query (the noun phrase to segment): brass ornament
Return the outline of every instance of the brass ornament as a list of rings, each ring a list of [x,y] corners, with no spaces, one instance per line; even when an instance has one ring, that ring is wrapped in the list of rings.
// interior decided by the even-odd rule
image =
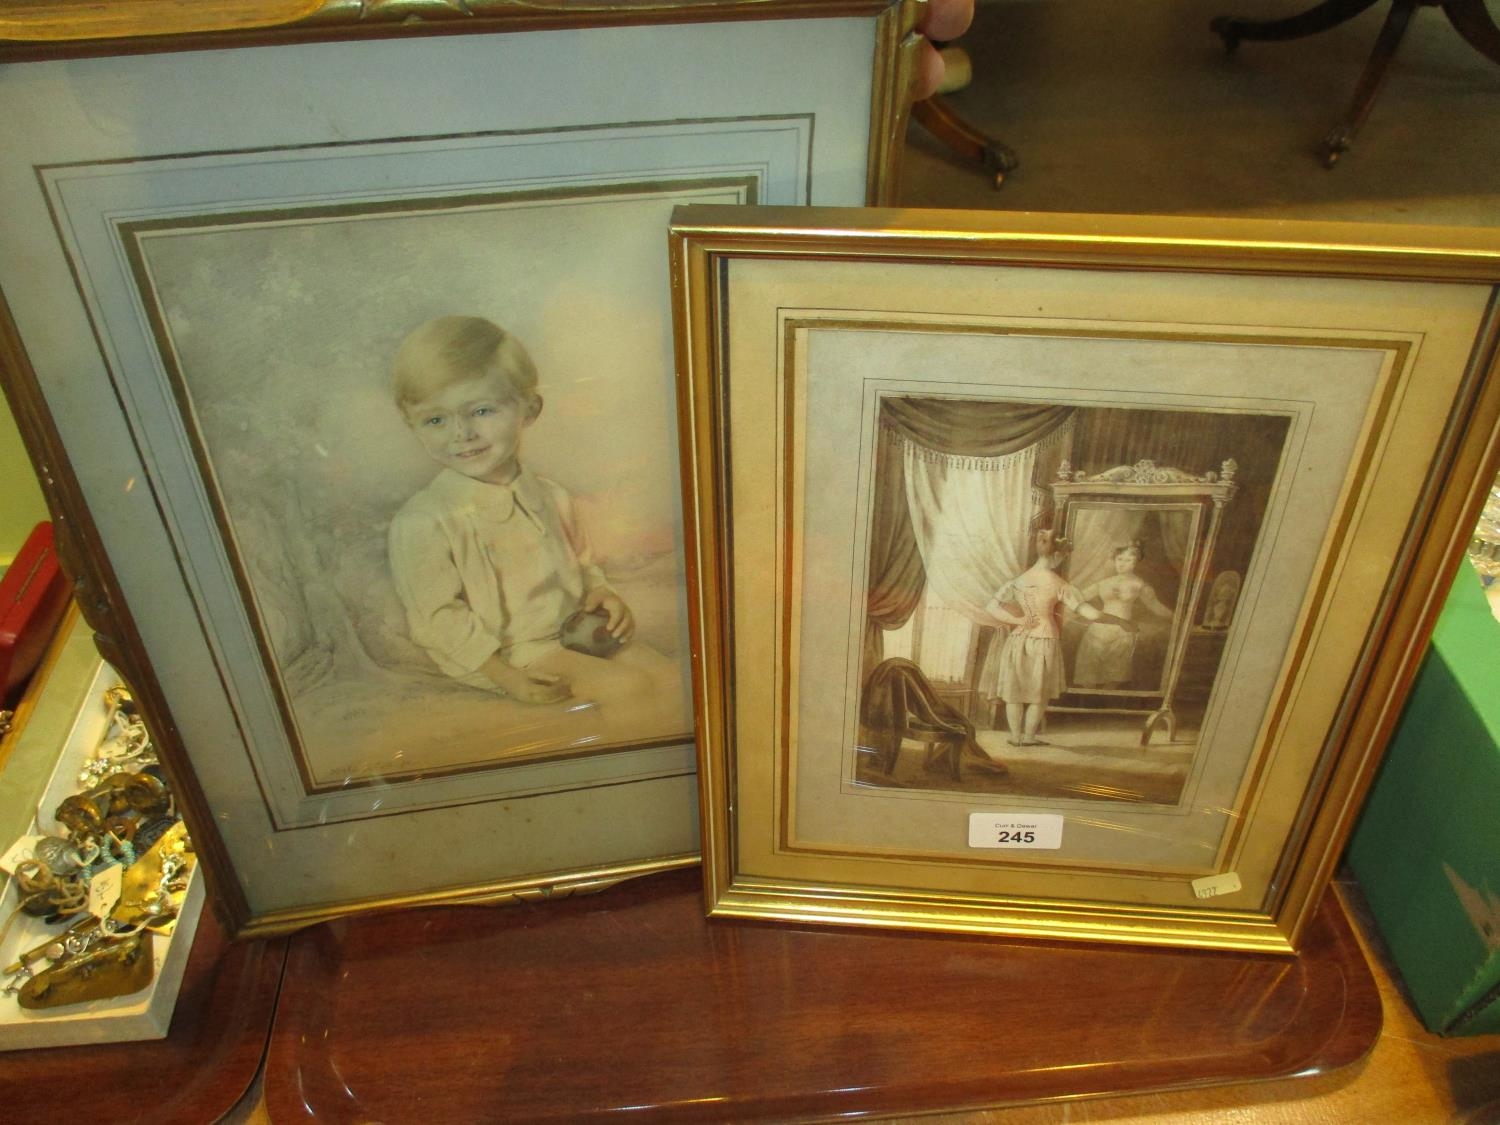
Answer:
[[[179,820],[125,871],[119,900],[109,915],[110,921],[121,926],[147,926],[157,932],[170,933],[182,906],[194,860],[185,827]]]
[[[119,937],[104,939],[73,958],[57,963],[28,980],[18,989],[17,1000],[20,1007],[30,1010],[49,1009],[89,1001],[110,999],[138,992],[150,984],[154,974],[153,941],[151,931],[142,931]]]
[[[67,928],[29,947],[2,971],[8,979],[2,992],[28,1010],[44,1010],[129,995],[147,987],[154,977],[153,932],[170,936],[183,905],[196,858],[185,826],[175,813],[173,797],[161,775],[149,737],[127,690],[117,687],[104,694],[109,717],[106,735],[77,779],[84,790],[61,801],[54,814],[63,829],[34,841],[29,857],[15,864],[18,910],[56,924],[84,915]],[[118,879],[118,892],[96,879]]]

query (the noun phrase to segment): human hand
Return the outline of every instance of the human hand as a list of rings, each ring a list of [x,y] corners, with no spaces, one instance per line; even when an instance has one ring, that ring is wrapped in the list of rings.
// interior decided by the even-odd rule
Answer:
[[[512,696],[523,702],[538,704],[559,702],[572,697],[571,684],[567,678],[558,674],[526,671],[522,669],[521,678],[514,687],[507,689]]]
[[[1028,617],[1023,607],[1009,603],[1003,603],[995,597],[984,608],[984,613],[988,616],[990,625],[1009,629],[1028,627],[1038,619]]]
[[[486,661],[481,670],[486,677],[509,696],[521,702],[537,704],[555,703],[568,699],[572,694],[570,682],[561,675],[518,668],[508,663],[497,654]]]
[[[919,48],[916,83],[914,95],[917,100],[928,98],[937,91],[945,72],[945,63],[932,42],[945,42],[958,38],[968,29],[974,14],[974,0],[928,0],[918,21],[918,30],[924,37]]]
[[[634,632],[635,624],[632,612],[620,597],[605,587],[595,587],[584,596],[583,611],[591,613],[598,609],[603,609],[607,615],[606,626],[612,636],[623,644],[630,639]]]

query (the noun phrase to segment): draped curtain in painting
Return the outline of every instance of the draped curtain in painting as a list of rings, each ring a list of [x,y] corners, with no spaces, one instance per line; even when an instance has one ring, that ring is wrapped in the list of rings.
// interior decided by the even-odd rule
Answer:
[[[1070,407],[925,398],[891,398],[881,403],[863,666],[865,676],[883,659],[882,631],[904,626],[919,602],[925,583],[931,581],[945,602],[962,612],[976,615],[1000,583],[1028,565],[1026,540],[1034,505],[1031,489],[1039,455],[1050,465],[1056,461],[1063,429],[1074,414]]]

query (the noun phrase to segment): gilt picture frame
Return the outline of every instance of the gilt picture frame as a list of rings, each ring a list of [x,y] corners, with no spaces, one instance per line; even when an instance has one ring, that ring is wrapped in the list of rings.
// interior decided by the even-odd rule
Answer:
[[[136,692],[182,800],[220,912],[237,936],[273,934],[353,911],[435,902],[504,901],[562,895],[697,861],[698,843],[665,231],[672,208],[685,202],[861,204],[891,192],[910,88],[914,9],[902,2],[572,5],[242,5],[215,18],[200,11],[0,6],[0,201],[0,364],[7,396],[42,480],[83,611],[104,653]],[[644,59],[672,59],[672,83],[638,81]]]
[[[673,221],[681,424],[689,529],[707,905],[718,916],[1279,952],[1295,951],[1370,782],[1498,459],[1500,240],[1490,231],[1123,217],[825,209],[757,214],[688,206]]]

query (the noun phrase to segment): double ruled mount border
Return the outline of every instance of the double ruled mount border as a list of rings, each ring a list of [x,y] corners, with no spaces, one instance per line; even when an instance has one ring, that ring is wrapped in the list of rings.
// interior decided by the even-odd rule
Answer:
[[[294,755],[268,773],[280,734],[246,715],[249,679],[278,678],[268,607],[238,552],[233,493],[243,476],[224,463],[212,419],[230,399],[199,377],[176,292],[197,300],[216,287],[194,281],[191,252],[156,261],[152,247],[176,240],[212,259],[214,238],[294,240],[299,224],[314,233],[388,222],[527,214],[526,208],[659,205],[661,229],[674,198],[856,203],[883,200],[893,188],[910,86],[914,9],[909,3],[711,3],[541,7],[513,4],[252,5],[165,9],[152,5],[0,7],[0,57],[14,130],[0,191],[18,203],[0,236],[0,358],[6,392],[44,486],[81,607],[104,654],[134,687],[184,801],[220,913],[235,936],[274,934],[349,912],[453,901],[503,901],[570,894],[698,860],[691,745],[654,745],[544,764],[579,776],[528,788],[503,779],[528,765],[425,778],[420,769],[346,786],[323,783],[284,800]],[[736,89],[758,81],[752,60],[674,94],[628,83],[605,121],[580,91],[610,75],[546,69],[551,58],[622,67],[657,36],[691,76],[709,65],[692,47],[745,43],[760,63],[814,73],[812,39],[843,53],[843,92],[825,76],[775,98],[807,104],[756,115]],[[660,292],[579,260],[579,285],[658,305],[663,404],[660,477],[675,479],[667,291],[653,224],[638,240],[660,276]],[[508,51],[545,71],[521,91],[485,55]],[[216,92],[275,75],[276,94],[215,108]],[[222,692],[229,721],[206,724],[206,700]],[[598,765],[653,754],[638,775]],[[523,220],[506,220],[527,255],[537,253]],[[269,104],[299,94],[311,117]],[[230,269],[221,288],[232,290],[256,271]],[[693,162],[700,134],[721,148]],[[372,380],[383,385],[383,359],[367,359]],[[354,285],[384,284],[374,265]],[[469,312],[460,296],[439,312]],[[240,658],[257,650],[263,673]]]
[[[200,5],[164,5],[148,0],[93,4],[53,2],[0,4],[0,62],[106,54],[312,42],[334,39],[604,27],[643,26],[724,21],[877,16],[868,156],[868,205],[889,205],[895,202],[913,78],[917,5],[911,0],[592,0],[580,4],[561,0],[317,0],[237,0]]]
[[[706,894],[713,915],[1276,952],[1294,952],[1362,803],[1500,455],[1500,240],[1492,231],[1063,215],[766,209],[754,214],[689,206],[674,217],[681,414],[692,571]],[[998,631],[986,598],[1022,617],[1014,580],[1037,555],[1030,536],[1039,525],[1066,532],[1073,550],[1054,572],[1084,587],[1060,615],[1061,680],[1045,701],[1045,725],[1021,738],[1004,664],[991,675],[980,642],[942,666],[942,646],[911,639],[966,614],[980,640]],[[1160,720],[1162,679],[1105,673],[1107,647],[1085,658],[1076,600],[1098,607],[1118,570],[1153,588],[1159,618],[1181,621],[1199,692],[1180,691],[1176,730]],[[1031,848],[980,847],[967,833],[973,817],[1035,822]],[[902,672],[908,700],[932,689],[895,740],[885,689]],[[1197,524],[1170,512],[1199,502],[1218,531],[1196,557],[1180,540]],[[913,591],[906,618],[890,609],[913,567],[938,594]],[[905,572],[891,562],[900,515],[910,517]],[[1140,660],[1152,620],[1138,599],[1134,611]],[[941,732],[968,719],[978,750]],[[1214,608],[1214,579],[1238,593]],[[1001,449],[1003,427],[1033,434]],[[1194,464],[1151,461],[1164,448]]]

